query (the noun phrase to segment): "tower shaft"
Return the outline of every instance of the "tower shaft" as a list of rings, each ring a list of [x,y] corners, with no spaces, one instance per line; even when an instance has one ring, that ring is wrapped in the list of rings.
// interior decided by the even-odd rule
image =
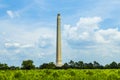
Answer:
[[[57,46],[56,53],[56,66],[61,67],[62,66],[62,62],[61,51],[61,18],[59,13],[57,16],[57,39],[56,48]]]

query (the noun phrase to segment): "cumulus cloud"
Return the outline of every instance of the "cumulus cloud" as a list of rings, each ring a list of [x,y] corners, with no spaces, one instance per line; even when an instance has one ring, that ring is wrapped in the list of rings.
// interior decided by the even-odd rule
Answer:
[[[72,47],[76,47],[74,48],[81,47],[87,47],[92,45],[95,44],[95,40],[94,42],[95,36],[94,37],[95,33],[95,32],[99,30],[99,25],[98,24],[102,21],[101,17],[94,17],[90,18],[91,17],[87,18],[80,18],[80,19],[76,24],[75,26],[67,25],[64,26],[64,34],[66,39],[68,43],[68,44],[72,44]]]
[[[120,39],[120,30],[119,32],[117,28],[113,29],[109,29],[105,30],[101,29],[99,31],[95,32],[95,38],[98,43],[107,43],[112,44],[119,43]]]
[[[111,28],[105,29],[105,30],[100,28],[99,23],[103,20],[99,17],[93,17],[91,18],[79,18],[81,19],[77,22],[76,26],[65,25],[64,27],[64,31],[68,41],[69,43],[71,40],[72,44],[74,42],[78,43],[80,42],[81,44],[87,44],[85,45],[82,46],[88,46],[88,44],[85,43],[89,43],[100,44],[98,43],[102,44],[100,43],[106,44],[104,43],[109,44],[110,44],[114,43],[119,42],[120,38],[120,30],[119,32],[117,28]]]
[[[102,19],[100,18],[102,17],[95,17],[89,18],[91,17],[85,18],[81,17],[83,18],[79,18],[81,19],[77,22],[77,26],[84,28],[83,27],[85,28],[86,27],[88,26],[93,29],[97,29],[98,27],[97,23],[98,25],[99,21],[100,23]]]
[[[104,64],[104,63],[108,61],[109,62],[113,61],[114,60],[118,61],[118,59],[116,57],[120,55],[119,52],[120,54],[119,48],[120,50],[120,32],[118,28],[111,28],[103,29],[100,27],[100,23],[102,20],[102,18],[100,17],[96,17],[86,18],[87,17],[80,19],[76,24],[75,26],[72,26],[68,24],[66,25],[64,25],[64,36],[65,34],[64,39],[65,39],[67,44],[66,48],[69,48],[66,50],[70,50],[69,54],[66,55],[72,55],[72,57],[74,56],[74,58],[78,59],[75,55],[75,54],[72,53],[77,53],[77,56],[79,56],[79,58],[80,59],[85,60],[86,62],[86,58],[88,60],[94,61],[92,60],[97,60]],[[103,61],[100,60],[102,59]],[[81,57],[82,56],[84,57]]]
[[[120,55],[119,52],[120,54],[119,48],[120,50],[120,32],[118,28],[111,28],[103,29],[100,24],[103,21],[101,17],[88,17],[90,18],[84,17],[84,18],[82,17],[76,24],[75,26],[72,26],[69,24],[64,25],[64,32],[63,30],[64,40],[65,38],[64,42],[66,45],[64,43],[64,46],[63,50],[66,54],[66,56],[71,55],[69,58],[81,60],[86,61],[92,61],[96,60],[104,64],[107,62],[110,62],[114,60],[119,61],[117,57],[118,56]]]

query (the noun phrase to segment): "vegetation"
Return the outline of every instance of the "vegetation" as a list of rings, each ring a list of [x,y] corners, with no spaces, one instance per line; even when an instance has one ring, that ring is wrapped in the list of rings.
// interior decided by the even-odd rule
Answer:
[[[32,60],[26,60],[22,62],[22,69],[35,69],[35,65],[34,65]]]
[[[82,61],[75,62],[71,60],[70,62],[66,63],[64,63],[62,67],[56,67],[56,65],[52,62],[48,63],[44,63],[38,67],[35,66],[32,60],[24,60],[21,65],[21,67],[12,66],[8,66],[5,62],[4,64],[0,63],[0,70],[9,70],[7,69],[12,70],[17,70],[22,69],[26,70],[37,69],[120,69],[120,63],[116,63],[115,61],[111,62],[113,63],[107,64],[104,66],[95,61],[93,63],[89,62],[91,63],[85,63]]]
[[[85,63],[82,61],[75,62],[71,60],[70,62],[66,63],[61,67],[56,67],[54,63],[52,62],[48,63],[44,63],[38,67],[35,67],[35,66],[32,60],[24,60],[21,65],[21,67],[12,66],[8,66],[8,65],[4,63],[3,65],[1,62],[0,67],[0,80],[120,80],[120,63],[117,63],[113,61],[112,63],[108,64],[107,64],[104,66],[100,65],[99,63],[95,61],[92,63]]]
[[[52,69],[42,69],[40,70],[0,70],[0,80],[120,80],[120,70],[118,69],[101,69],[103,70],[99,69],[66,69],[68,70],[60,69],[56,69],[58,70]]]

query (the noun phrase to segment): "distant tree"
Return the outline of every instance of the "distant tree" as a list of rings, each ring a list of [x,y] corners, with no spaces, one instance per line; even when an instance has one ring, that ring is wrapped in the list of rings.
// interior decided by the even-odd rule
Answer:
[[[110,68],[113,69],[117,69],[118,67],[117,63],[113,61],[110,65]]]
[[[93,69],[93,64],[91,63],[84,63],[84,67],[82,68],[87,69]]]
[[[5,64],[0,63],[0,70],[4,70],[8,69],[12,70],[25,69],[29,69],[27,70],[32,69],[66,69],[71,68],[76,69],[74,68],[81,69],[120,69],[120,63],[117,64],[114,60],[112,63],[108,64],[107,64],[104,66],[100,65],[99,63],[95,61],[92,63],[85,63],[82,61],[75,62],[72,60],[69,61],[71,62],[66,63],[61,67],[56,67],[56,66],[53,62],[45,63],[44,63],[38,67],[34,67],[36,66],[34,65],[32,60],[24,60],[21,65],[21,69],[20,67],[12,66],[9,67],[8,65],[4,63]]]
[[[39,67],[35,67],[35,69],[39,69]]]
[[[104,67],[104,69],[110,69],[110,65],[108,64],[107,63]]]
[[[48,63],[43,63],[42,66],[41,64],[39,68],[42,69],[47,69],[48,67]]]
[[[105,66],[101,65],[97,68],[100,69],[104,69],[104,67]]]
[[[35,65],[34,65],[32,60],[24,60],[22,63],[22,69],[26,69],[30,70],[31,69],[35,69]]]
[[[95,60],[93,63],[93,68],[98,69],[102,66],[97,62]]]
[[[51,63],[48,63],[49,68],[52,69],[56,68],[56,66],[53,62],[49,62]]]
[[[70,60],[69,64],[70,68],[75,68],[75,62],[71,60]]]
[[[69,67],[68,63],[65,63],[62,67],[62,69],[68,69]]]
[[[93,64],[92,63],[88,63],[88,67],[89,69],[93,69]]]
[[[16,70],[20,70],[20,66],[19,68],[17,65]]]
[[[78,61],[78,68],[83,69],[84,67],[84,62],[82,61]]]
[[[5,70],[9,68],[7,64],[3,63],[5,64],[1,64],[0,62],[0,70]]]
[[[79,68],[78,62],[74,62],[74,68],[78,68],[77,69]]]
[[[83,69],[88,69],[88,63],[84,63]]]
[[[12,70],[19,70],[21,68],[14,66],[10,66],[9,69]]]
[[[43,63],[42,66],[41,64],[39,68],[42,69],[55,69],[56,67],[54,63],[52,62],[48,63]]]
[[[12,70],[16,70],[16,67],[14,66],[10,66],[9,69]]]
[[[120,68],[120,63],[117,64],[118,68],[119,70]]]

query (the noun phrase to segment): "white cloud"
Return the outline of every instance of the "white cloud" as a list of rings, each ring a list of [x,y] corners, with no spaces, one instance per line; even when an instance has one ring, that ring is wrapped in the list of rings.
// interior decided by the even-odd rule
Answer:
[[[95,42],[96,44],[99,43],[104,43],[102,44],[106,43],[110,43],[108,44],[119,42],[120,38],[120,30],[119,32],[117,28],[111,28],[105,29],[105,30],[100,28],[99,25],[99,23],[103,20],[99,17],[94,17],[92,18],[80,18],[80,19],[77,23],[77,25],[72,27],[73,26],[67,25],[65,25],[64,28],[64,35],[66,35],[66,37],[69,41],[69,39],[75,41],[75,40],[79,42],[80,41],[84,41],[82,42],[87,41]]]
[[[36,46],[33,44],[24,44],[26,45],[22,45],[21,48],[34,48]]]
[[[116,42],[119,42],[120,39],[120,32],[118,31],[118,29],[107,29],[107,30],[100,30],[96,32],[96,34],[95,35],[98,42],[103,42],[104,43],[104,42],[107,42],[108,43],[111,44],[111,43],[116,43]],[[103,39],[101,41],[100,40],[99,38]],[[98,36],[100,36],[98,37]],[[103,41],[105,41],[103,42]]]
[[[76,40],[74,39],[79,40],[91,40],[92,39],[91,36],[93,36],[95,30],[98,30],[99,28],[98,24],[101,22],[101,18],[100,17],[96,17],[90,18],[91,17],[87,18],[79,18],[81,19],[77,22],[76,26],[73,26],[73,27],[69,25],[65,25],[64,28],[66,33],[65,34],[68,39],[73,39]]]
[[[8,10],[7,13],[11,18],[14,18],[14,15],[12,11],[10,10]]]
[[[11,10],[7,10],[6,12],[10,18],[13,18],[21,16],[17,13],[19,12],[15,12]]]
[[[10,47],[14,46],[15,47],[19,47],[20,45],[20,43],[5,43],[5,47]]]
[[[64,26],[64,33],[65,37],[64,35],[66,41],[68,45],[65,47],[67,48],[70,50],[71,54],[76,52],[80,55],[82,55],[86,57],[89,55],[89,57],[94,57],[91,55],[98,56],[94,59],[98,58],[97,57],[102,59],[102,58],[110,60],[113,60],[109,58],[115,58],[116,54],[118,57],[120,50],[119,52],[120,46],[120,30],[119,32],[118,28],[112,28],[104,29],[100,28],[99,23],[103,20],[99,17],[92,17],[90,18],[83,18],[79,20],[75,26],[67,25]],[[90,60],[94,60],[92,59],[90,58]],[[72,48],[69,48],[70,47]],[[80,53],[82,54],[79,54]]]
[[[85,18],[84,17],[80,18],[81,19],[77,22],[77,26],[82,27],[81,25],[84,25],[92,27],[90,28],[94,27],[95,29],[99,27],[95,24],[99,24],[97,23],[101,22],[102,19],[99,17],[91,17]],[[89,26],[92,25],[94,26]],[[96,26],[95,27],[95,25],[96,25]]]
[[[32,44],[23,44],[15,42],[6,42],[5,45],[6,48],[12,47],[19,48],[33,48],[35,46]]]

